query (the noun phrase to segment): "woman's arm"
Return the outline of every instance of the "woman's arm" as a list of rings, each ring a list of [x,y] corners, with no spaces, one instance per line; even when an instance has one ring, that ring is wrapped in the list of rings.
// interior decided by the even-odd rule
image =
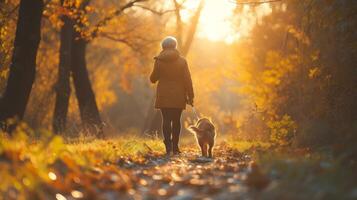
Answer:
[[[184,81],[186,92],[188,99],[188,104],[193,105],[194,94],[192,81],[191,76],[187,62],[185,60],[184,73]]]
[[[152,72],[150,76],[150,80],[152,83],[156,83],[159,79],[159,72],[158,65],[158,61],[155,59],[154,67]]]

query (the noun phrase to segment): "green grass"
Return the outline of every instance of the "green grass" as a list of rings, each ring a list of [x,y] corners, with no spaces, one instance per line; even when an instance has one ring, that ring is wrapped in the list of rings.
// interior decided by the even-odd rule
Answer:
[[[70,143],[66,144],[66,149],[74,155],[79,155],[92,157],[98,160],[106,161],[110,162],[114,162],[120,157],[130,157],[134,159],[136,158],[139,159],[149,153],[156,153],[163,152],[164,147],[161,141],[157,139],[153,139],[136,136],[124,135],[126,136],[122,136],[107,140],[98,139],[87,142],[88,141],[74,141]]]
[[[250,149],[262,148],[265,149],[270,147],[271,146],[269,143],[254,141],[242,141],[231,139],[227,139],[226,142],[228,146],[229,147],[234,150],[236,150],[240,152],[244,152]]]
[[[88,181],[81,185],[82,191],[91,191],[91,183],[110,177],[110,173],[118,174],[126,180],[125,184],[119,188],[130,189],[136,180],[129,170],[120,167],[122,163],[128,163],[145,164],[149,157],[163,156],[164,152],[164,146],[161,139],[155,138],[143,137],[133,132],[123,133],[117,137],[105,140],[82,137],[71,139],[57,136],[45,131],[35,133],[24,127],[20,128],[11,138],[1,133],[0,138],[0,192],[4,198],[14,196],[18,199],[27,199],[29,194],[39,199],[46,198],[46,191],[61,191],[65,193],[77,186],[74,182],[76,176]],[[352,199],[357,192],[356,176],[351,168],[344,165],[343,161],[336,159],[327,152],[314,152],[304,149],[283,149],[273,148],[269,143],[241,141],[236,138],[220,138],[218,145],[233,150],[250,154],[272,181],[268,188],[259,193],[261,199]],[[193,148],[195,144],[193,137],[187,137],[182,140],[183,151]],[[105,172],[98,175],[98,170]],[[64,185],[60,182],[68,183]]]
[[[110,164],[114,166],[121,162],[127,162],[145,164],[147,156],[159,156],[163,154],[164,147],[162,143],[159,139],[146,138],[140,137],[132,133],[123,134],[119,137],[106,140],[98,139],[86,139],[82,137],[75,139],[66,139],[66,141],[60,136],[53,135],[48,132],[36,133],[43,136],[37,138],[27,136],[35,134],[26,129],[22,129],[15,133],[11,138],[2,133],[0,136],[0,190],[1,196],[9,197],[14,196],[18,199],[26,199],[27,195],[37,190],[35,196],[44,197],[40,190],[45,190],[48,186],[57,188],[56,184],[51,178],[51,174],[55,174],[59,179],[60,173],[64,169],[69,172],[77,172],[79,176],[91,173],[93,169],[102,168]],[[62,174],[61,179],[66,179],[70,173]]]

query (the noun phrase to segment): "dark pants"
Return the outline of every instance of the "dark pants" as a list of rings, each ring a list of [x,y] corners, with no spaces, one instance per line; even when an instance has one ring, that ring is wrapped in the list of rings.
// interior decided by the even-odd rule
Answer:
[[[164,141],[166,149],[166,153],[170,153],[172,149],[174,153],[178,153],[179,151],[178,145],[180,132],[181,130],[181,124],[180,120],[182,111],[182,109],[174,108],[162,108],[161,111],[162,116],[163,120],[163,131]]]

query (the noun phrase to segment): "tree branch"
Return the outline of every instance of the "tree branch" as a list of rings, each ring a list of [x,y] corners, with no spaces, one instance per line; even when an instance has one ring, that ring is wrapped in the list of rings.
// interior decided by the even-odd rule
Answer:
[[[201,13],[201,12],[203,9],[205,2],[205,0],[201,0],[199,3],[198,7],[194,15],[191,20],[191,24],[188,30],[188,31],[185,42],[183,45],[181,50],[183,55],[187,55],[187,54],[189,50],[196,32],[196,31],[199,21]]]
[[[138,51],[138,47],[137,47],[130,42],[126,38],[122,38],[114,37],[108,34],[102,33],[104,34],[100,34],[105,38],[113,41],[122,43],[128,46],[135,51]]]
[[[283,0],[271,0],[255,1],[244,1],[234,0],[230,0],[230,2],[237,4],[243,5],[244,4],[259,4],[272,3],[281,1]]]
[[[135,6],[148,11],[152,12],[154,14],[161,16],[165,14],[170,12],[174,12],[175,10],[176,9],[169,10],[159,11],[152,8],[147,7],[142,5],[135,5]]]
[[[132,7],[137,3],[147,1],[149,0],[132,0],[119,9],[117,10],[112,14],[108,16],[107,16],[97,23],[94,28],[90,35],[91,35],[92,38],[95,38],[98,34],[100,27],[104,26],[111,20],[116,17],[120,15],[127,9]]]

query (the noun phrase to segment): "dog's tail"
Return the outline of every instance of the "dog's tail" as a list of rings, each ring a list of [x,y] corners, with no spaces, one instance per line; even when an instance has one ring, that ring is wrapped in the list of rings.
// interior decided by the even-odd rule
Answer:
[[[198,128],[194,126],[189,126],[188,129],[191,133],[196,134],[200,132],[201,130]]]

